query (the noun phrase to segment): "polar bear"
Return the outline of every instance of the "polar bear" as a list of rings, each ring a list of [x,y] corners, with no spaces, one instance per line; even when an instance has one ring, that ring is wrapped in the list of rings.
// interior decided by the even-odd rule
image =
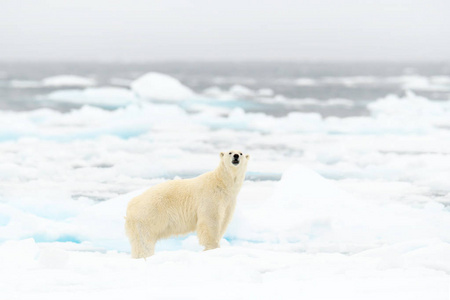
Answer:
[[[153,186],[140,195],[132,199],[128,204],[126,215],[125,229],[131,245],[131,254],[133,258],[143,258],[153,255],[156,242],[161,239],[176,235],[181,235],[196,231],[200,244],[207,250],[220,247],[219,243],[232,217],[236,203],[236,199],[244,180],[248,161],[250,157],[239,151],[220,152],[220,165],[214,170],[203,174],[195,178],[174,180],[169,181]]]

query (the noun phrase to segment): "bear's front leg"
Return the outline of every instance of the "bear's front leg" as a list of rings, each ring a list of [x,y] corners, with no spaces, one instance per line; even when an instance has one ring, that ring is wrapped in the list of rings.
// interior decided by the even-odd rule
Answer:
[[[220,246],[220,234],[219,223],[217,218],[208,217],[206,218],[199,218],[197,225],[197,237],[198,235],[200,245],[205,246],[204,251],[212,249],[219,248]]]

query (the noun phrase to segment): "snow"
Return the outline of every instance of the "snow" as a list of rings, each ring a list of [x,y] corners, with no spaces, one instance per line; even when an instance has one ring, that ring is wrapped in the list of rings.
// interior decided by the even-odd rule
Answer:
[[[190,99],[195,98],[195,93],[191,89],[184,85],[177,79],[165,74],[153,72],[150,72],[140,77],[131,83],[131,88],[133,92],[137,95],[142,98],[146,98],[154,100],[173,101],[189,100]]]
[[[175,299],[448,299],[450,272],[450,190],[448,185],[450,158],[450,101],[433,101],[410,92],[402,97],[389,95],[368,103],[366,116],[338,118],[297,112],[277,117],[233,107],[234,101],[199,101],[204,106],[197,112],[187,112],[192,106],[169,100],[193,100],[185,95],[178,98],[161,88],[165,104],[136,97],[136,88],[89,87],[78,90],[61,89],[42,97],[56,101],[66,101],[85,105],[67,112],[45,109],[17,112],[0,110],[0,287],[2,299],[44,298],[49,299],[81,299],[146,297]],[[144,260],[131,260],[123,226],[126,205],[131,198],[149,187],[169,179],[194,177],[217,166],[219,151],[236,147],[251,155],[247,177],[240,194],[235,214],[219,249],[203,253],[194,234],[158,242],[155,256]],[[232,92],[214,88],[202,93],[218,99]],[[278,97],[271,91],[249,91],[245,97]],[[347,105],[346,99],[328,99],[326,105]],[[163,75],[162,86],[169,87]],[[227,108],[217,114],[217,107]]]
[[[272,195],[256,207],[247,207],[247,201],[241,201],[242,208],[233,228],[228,234],[234,239],[264,243],[270,241],[280,244],[287,243],[295,243],[297,248],[305,251],[338,252],[353,253],[375,245],[382,245],[412,240],[431,239],[450,240],[450,236],[444,228],[449,225],[448,212],[443,204],[430,203],[418,209],[404,204],[395,203],[383,204],[367,202],[352,196],[341,189],[332,181],[326,179],[311,170],[296,164],[286,171],[280,181],[276,186]],[[409,227],[414,224],[417,229],[413,231]]]
[[[42,84],[43,86],[52,87],[84,87],[92,86],[96,85],[96,81],[94,79],[75,75],[56,75],[58,76],[47,77],[42,80]]]
[[[404,204],[384,204],[380,206],[364,202],[352,197],[329,180],[325,179],[311,170],[295,165],[285,172],[280,182],[276,184],[271,197],[265,198],[258,190],[263,183],[254,184],[250,188],[253,195],[246,194],[248,198],[240,199],[239,208],[225,238],[237,243],[248,241],[281,245],[294,243],[296,248],[306,251],[331,251],[351,253],[363,250],[370,246],[426,238],[450,239],[446,229],[450,222],[444,205],[430,203],[419,209],[412,208]],[[57,191],[47,192],[46,200],[37,203],[19,191],[14,192],[18,201],[12,205],[3,205],[5,216],[9,219],[2,229],[2,235],[8,238],[32,236],[42,241],[71,239],[75,241],[86,241],[97,247],[124,251],[129,250],[123,231],[123,218],[127,202],[144,190],[140,189],[94,205],[91,201],[80,199],[76,202],[70,201],[68,195]],[[35,225],[28,228],[22,228],[18,222],[27,222]],[[414,231],[410,230],[409,224],[413,224],[419,228]],[[260,200],[250,200],[258,194]]]
[[[113,299],[147,296],[169,299],[247,299],[255,297],[259,299],[297,299],[303,297],[310,299],[344,298],[349,299],[445,299],[448,295],[448,282],[444,273],[439,271],[423,270],[421,260],[432,254],[441,253],[443,245],[435,244],[428,254],[418,250],[412,250],[410,245],[397,252],[404,255],[407,268],[389,268],[389,263],[382,258],[369,255],[349,256],[338,254],[284,253],[268,250],[251,249],[244,247],[228,247],[203,253],[184,250],[173,252],[162,252],[155,256],[146,260],[132,260],[125,254],[112,251],[107,253],[71,251],[55,245],[36,244],[31,239],[18,242],[10,242],[3,245],[0,250],[11,258],[9,266],[3,265],[2,271],[12,272],[14,276],[1,277],[2,295],[7,298],[18,296],[28,298],[39,296],[46,299],[91,299],[104,296]]]
[[[310,169],[300,165],[288,167],[279,183],[245,181],[236,213],[220,249],[202,253],[194,235],[158,244],[157,255],[145,260],[133,260],[129,258],[129,248],[123,230],[123,216],[128,200],[144,190],[140,189],[100,203],[62,201],[64,195],[48,194],[38,203],[19,203],[19,209],[7,206],[1,211],[12,216],[2,227],[1,236],[14,232],[0,247],[0,259],[2,294],[6,297],[18,294],[23,298],[38,294],[49,299],[80,296],[89,299],[100,295],[115,298],[140,294],[163,295],[169,299],[186,298],[207,298],[218,292],[218,297],[240,299],[257,295],[260,299],[271,299],[275,296],[291,299],[301,296],[317,299],[332,297],[356,299],[361,297],[395,299],[399,297],[422,297],[426,295],[432,299],[445,299],[448,295],[448,278],[450,255],[449,212],[444,206],[435,203],[422,206],[413,206],[396,201],[390,204],[366,198],[356,197],[340,187],[338,182],[326,179]],[[14,230],[20,227],[31,229],[22,239]],[[42,230],[48,235],[47,240],[36,241]],[[78,240],[60,239],[61,236],[75,236]],[[175,284],[179,289],[168,289]],[[44,201],[53,198],[54,202]]]

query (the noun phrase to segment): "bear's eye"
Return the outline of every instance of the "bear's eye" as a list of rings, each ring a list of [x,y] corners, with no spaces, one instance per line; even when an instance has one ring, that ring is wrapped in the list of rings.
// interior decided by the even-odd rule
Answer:
[[[242,153],[239,154],[242,155]]]
[[[233,153],[231,152],[228,154],[231,155]]]

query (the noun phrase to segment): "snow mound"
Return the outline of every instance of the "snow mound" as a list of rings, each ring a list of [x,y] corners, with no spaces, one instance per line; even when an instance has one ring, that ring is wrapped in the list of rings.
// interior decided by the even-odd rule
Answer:
[[[114,87],[100,87],[98,88],[89,88],[82,90],[60,90],[54,91],[47,95],[44,99],[58,102],[62,102],[78,104],[87,104],[107,108],[112,108],[121,107],[136,102],[136,99],[131,91],[127,89]]]
[[[450,225],[450,221],[444,205],[435,203],[430,203],[422,209],[400,204],[389,204],[379,205],[366,200],[358,199],[339,188],[335,182],[324,178],[315,172],[299,165],[295,165],[284,172],[281,180],[277,185],[272,196],[255,207],[254,203],[246,202],[238,203],[237,213],[226,236],[230,240],[286,244],[293,243],[303,250],[327,252],[357,252],[378,245],[388,244],[413,240],[428,239],[450,240],[450,234],[444,228]],[[415,226],[416,230],[411,230],[411,224]]]
[[[176,101],[187,100],[195,97],[195,93],[189,88],[184,85],[177,79],[165,74],[153,72],[150,72],[140,77],[131,83],[131,88],[134,93],[140,97],[155,100]]]
[[[45,86],[50,87],[63,87],[61,86],[68,87],[85,87],[92,86],[96,85],[96,81],[94,79],[80,76],[72,75],[60,75],[56,76],[48,77],[42,80],[42,84]]]

